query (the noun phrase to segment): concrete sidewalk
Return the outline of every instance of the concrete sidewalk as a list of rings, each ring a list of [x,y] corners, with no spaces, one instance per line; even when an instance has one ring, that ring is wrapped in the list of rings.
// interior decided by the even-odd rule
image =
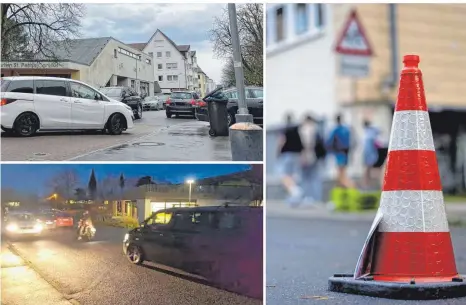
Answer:
[[[15,254],[8,248],[7,244],[2,242],[1,249],[1,281],[2,285],[1,290],[1,304],[10,305],[35,305],[39,304],[58,305],[75,305],[80,303],[73,300],[68,300],[59,292],[36,272],[27,265],[20,257]]]
[[[323,203],[315,206],[303,205],[296,208],[291,208],[285,201],[273,200],[267,200],[265,204],[267,217],[278,218],[290,218],[313,219],[335,220],[346,221],[366,221],[371,222],[374,218],[377,210],[371,211],[365,211],[357,213],[339,212],[330,210]],[[466,225],[466,203],[446,203],[447,217],[451,225]]]

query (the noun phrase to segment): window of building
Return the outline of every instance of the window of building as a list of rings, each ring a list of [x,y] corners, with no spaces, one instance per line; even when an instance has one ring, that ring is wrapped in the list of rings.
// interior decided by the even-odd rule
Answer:
[[[160,58],[162,57],[162,52],[157,52],[157,57]]]
[[[162,70],[163,68],[163,64],[159,64],[157,65],[158,69],[158,70]]]
[[[148,52],[149,56],[153,58],[153,52],[149,52],[149,54]]]
[[[131,80],[131,88],[133,88],[134,90],[135,86],[135,80]]]
[[[34,84],[36,88],[36,94],[48,95],[59,96],[67,96],[67,92],[66,85],[64,81],[50,80],[38,80],[34,82]]]
[[[150,65],[151,64],[151,60],[149,59],[145,59],[145,62]]]
[[[167,58],[171,57],[171,52],[170,51],[166,51],[166,56]]]
[[[33,94],[34,92],[34,87],[33,80],[13,80],[8,87],[8,91],[6,92],[22,93],[26,93]]]
[[[122,48],[119,48],[119,53],[126,55],[138,60],[141,60],[141,55],[139,54],[134,53],[130,51],[126,50]]]
[[[303,3],[297,3],[295,9],[296,9],[296,13],[295,22],[296,31],[297,35],[305,33],[308,30],[309,22],[308,5]]]
[[[159,81],[163,81],[163,76],[161,75],[159,75],[158,78]]]
[[[117,49],[114,49],[114,58],[115,58],[119,57],[116,55],[118,54]]]
[[[284,7],[281,7],[277,9],[275,13],[276,21],[276,40],[277,42],[282,41],[285,37],[285,22],[284,11]]]
[[[167,69],[177,69],[177,63],[167,63],[166,66]]]
[[[168,81],[178,81],[178,75],[168,75],[167,78]]]
[[[316,26],[317,28],[321,28],[324,27],[325,23],[324,5],[320,3],[319,4],[315,4],[316,10]]]

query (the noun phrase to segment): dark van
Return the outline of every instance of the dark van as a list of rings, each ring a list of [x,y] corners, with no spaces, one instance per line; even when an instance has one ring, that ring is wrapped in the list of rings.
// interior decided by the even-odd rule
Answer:
[[[220,288],[251,297],[262,299],[263,273],[263,207],[235,206],[215,206],[187,208],[172,208],[158,211],[154,213],[137,228],[130,231],[124,237],[123,250],[128,259],[135,264],[142,264],[145,260],[177,268],[190,273],[200,275]]]

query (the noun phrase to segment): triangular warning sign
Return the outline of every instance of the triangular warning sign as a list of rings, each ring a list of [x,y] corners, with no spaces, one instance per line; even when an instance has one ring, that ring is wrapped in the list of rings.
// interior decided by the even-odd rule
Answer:
[[[348,55],[371,56],[373,52],[364,30],[355,10],[353,10],[350,15],[345,25],[344,29],[339,38],[337,42],[336,48],[336,52],[340,54]]]

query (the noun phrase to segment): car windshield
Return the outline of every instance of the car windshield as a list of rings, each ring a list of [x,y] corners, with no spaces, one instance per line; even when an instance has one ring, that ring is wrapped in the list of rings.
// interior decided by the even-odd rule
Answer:
[[[110,97],[121,97],[122,89],[120,88],[101,88],[100,91],[101,92],[105,95],[106,95]]]
[[[176,92],[171,94],[171,99],[190,99],[192,98],[192,94],[190,93],[180,92]]]
[[[15,214],[10,216],[11,220],[16,221],[33,221],[35,219],[34,215],[30,214]]]

